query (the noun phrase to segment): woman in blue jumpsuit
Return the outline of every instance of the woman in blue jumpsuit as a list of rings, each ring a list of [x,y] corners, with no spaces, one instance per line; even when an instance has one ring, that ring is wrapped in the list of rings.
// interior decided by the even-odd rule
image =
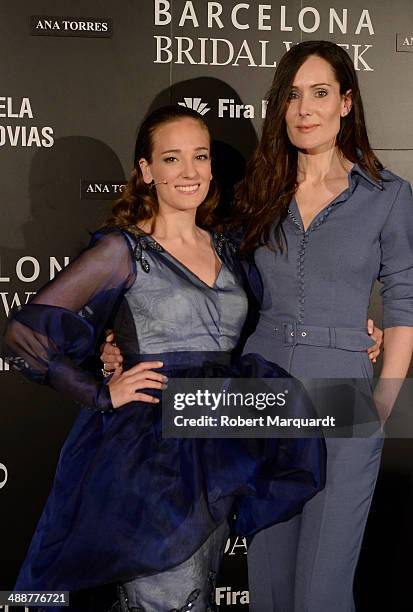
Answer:
[[[261,277],[263,292],[258,326],[245,345],[245,352],[257,352],[282,366],[297,378],[372,378],[372,367],[365,350],[372,343],[364,327],[374,280],[381,281],[384,312],[384,360],[375,398],[382,419],[391,409],[391,401],[382,399],[386,379],[403,379],[406,375],[413,347],[413,202],[410,184],[382,167],[372,151],[368,141],[357,78],[351,60],[345,51],[331,42],[308,41],[295,46],[281,59],[272,85],[262,139],[249,164],[244,182],[239,186],[236,214],[245,231],[244,250],[255,251],[255,262]],[[251,608],[252,612],[354,612],[353,578],[380,462],[382,443],[380,435],[362,439],[327,439],[327,486],[305,506],[302,515],[258,533],[248,551]]]

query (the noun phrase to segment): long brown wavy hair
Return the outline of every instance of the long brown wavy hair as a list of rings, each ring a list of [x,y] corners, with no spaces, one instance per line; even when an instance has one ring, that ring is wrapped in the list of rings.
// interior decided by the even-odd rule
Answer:
[[[212,142],[210,130],[200,114],[191,109],[177,105],[168,105],[155,110],[146,117],[139,128],[135,146],[133,170],[120,198],[114,204],[111,215],[105,223],[103,227],[121,227],[135,233],[142,233],[138,226],[141,221],[151,220],[150,234],[154,231],[157,216],[159,212],[159,206],[155,186],[144,182],[142,172],[138,162],[142,157],[151,163],[153,148],[153,138],[157,129],[168,123],[189,118],[196,120],[207,132],[209,136],[210,146]],[[202,227],[214,227],[214,212],[219,199],[219,190],[213,178],[206,198],[198,208],[196,214],[196,223]]]
[[[274,79],[268,95],[268,105],[260,142],[247,165],[245,177],[236,187],[234,207],[229,225],[236,229],[242,229],[244,237],[241,247],[244,253],[250,252],[260,245],[269,244],[273,228],[275,228],[275,245],[282,246],[280,235],[280,223],[285,216],[290,202],[298,186],[297,177],[298,151],[291,143],[287,134],[285,118],[291,88],[297,71],[309,56],[318,56],[330,63],[340,87],[340,93],[344,94],[350,89],[352,93],[352,108],[348,115],[342,118],[340,130],[336,138],[336,145],[343,156],[352,162],[357,163],[379,182],[382,165],[371,149],[367,133],[362,101],[356,73],[349,55],[339,45],[326,41],[306,41],[293,46],[281,59],[275,73]]]

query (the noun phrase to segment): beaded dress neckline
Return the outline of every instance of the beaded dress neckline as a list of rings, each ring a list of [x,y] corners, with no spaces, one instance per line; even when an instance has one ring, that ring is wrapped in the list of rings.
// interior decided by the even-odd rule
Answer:
[[[207,230],[211,241],[211,245],[221,264],[219,269],[215,276],[214,282],[211,286],[201,278],[197,274],[165,248],[151,235],[143,232],[142,235],[133,234],[136,245],[134,248],[134,254],[135,258],[140,264],[144,272],[148,273],[150,270],[150,264],[144,256],[144,251],[148,248],[159,253],[163,253],[188,272],[191,276],[195,278],[208,289],[215,289],[224,267],[225,263],[222,257],[223,248],[225,243],[229,243],[232,248],[232,244],[223,234],[213,231]]]

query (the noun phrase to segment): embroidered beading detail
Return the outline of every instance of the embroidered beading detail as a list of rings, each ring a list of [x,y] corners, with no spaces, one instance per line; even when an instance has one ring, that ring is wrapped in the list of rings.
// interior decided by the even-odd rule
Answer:
[[[139,605],[137,606],[129,607],[129,601],[126,589],[122,585],[118,585],[118,601],[110,608],[109,612],[146,612],[145,608]],[[198,588],[192,591],[187,598],[185,604],[180,608],[174,608],[169,611],[171,612],[192,612],[195,603],[202,591]],[[212,612],[213,608],[208,607],[206,612]],[[213,572],[210,572],[210,577]]]
[[[186,601],[184,606],[178,609],[178,608],[171,609],[170,612],[191,612],[195,602],[198,598],[201,592],[201,590],[200,589],[196,589],[191,592]]]
[[[118,595],[118,599],[111,607],[108,612],[145,612],[144,608],[140,606],[136,607],[137,606],[129,607],[129,601],[126,590],[122,585],[118,585],[117,590]]]
[[[216,251],[219,257],[221,257],[223,253],[224,246],[227,246],[231,252],[231,253],[235,254],[238,250],[236,245],[233,241],[223,234],[218,232],[212,232],[213,239]]]
[[[142,269],[145,273],[149,273],[150,269],[149,263],[144,256],[144,251],[148,249],[152,250],[156,252],[163,252],[164,250],[162,246],[158,243],[152,239],[148,239],[144,236],[140,237],[135,237],[136,242],[135,246],[133,250],[135,259],[140,263]]]

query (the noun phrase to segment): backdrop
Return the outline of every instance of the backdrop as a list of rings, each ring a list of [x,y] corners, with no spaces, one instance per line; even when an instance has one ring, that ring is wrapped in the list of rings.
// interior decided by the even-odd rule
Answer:
[[[256,143],[266,106],[266,96],[278,58],[292,45],[306,39],[329,39],[343,46],[351,56],[360,79],[371,141],[381,161],[401,176],[413,180],[413,123],[411,119],[413,92],[413,3],[409,0],[382,3],[375,0],[311,0],[307,7],[301,1],[267,2],[156,0],[39,0],[35,3],[24,0],[0,3],[0,134],[2,217],[0,228],[0,314],[2,326],[11,306],[25,303],[35,291],[73,258],[87,244],[88,234],[102,222],[131,168],[136,127],[148,110],[169,102],[178,102],[202,112],[216,138],[220,172],[228,197],[231,186],[242,174],[244,164]],[[0,589],[11,588],[48,492],[61,445],[79,409],[50,390],[27,383],[0,361],[1,404],[0,417]],[[382,466],[357,575],[357,596],[361,612],[380,610],[403,612],[411,609],[411,553],[413,542],[413,446],[410,439],[386,440]],[[217,593],[220,609],[248,610],[245,540],[229,540]],[[375,296],[371,311],[380,324],[379,301]]]

